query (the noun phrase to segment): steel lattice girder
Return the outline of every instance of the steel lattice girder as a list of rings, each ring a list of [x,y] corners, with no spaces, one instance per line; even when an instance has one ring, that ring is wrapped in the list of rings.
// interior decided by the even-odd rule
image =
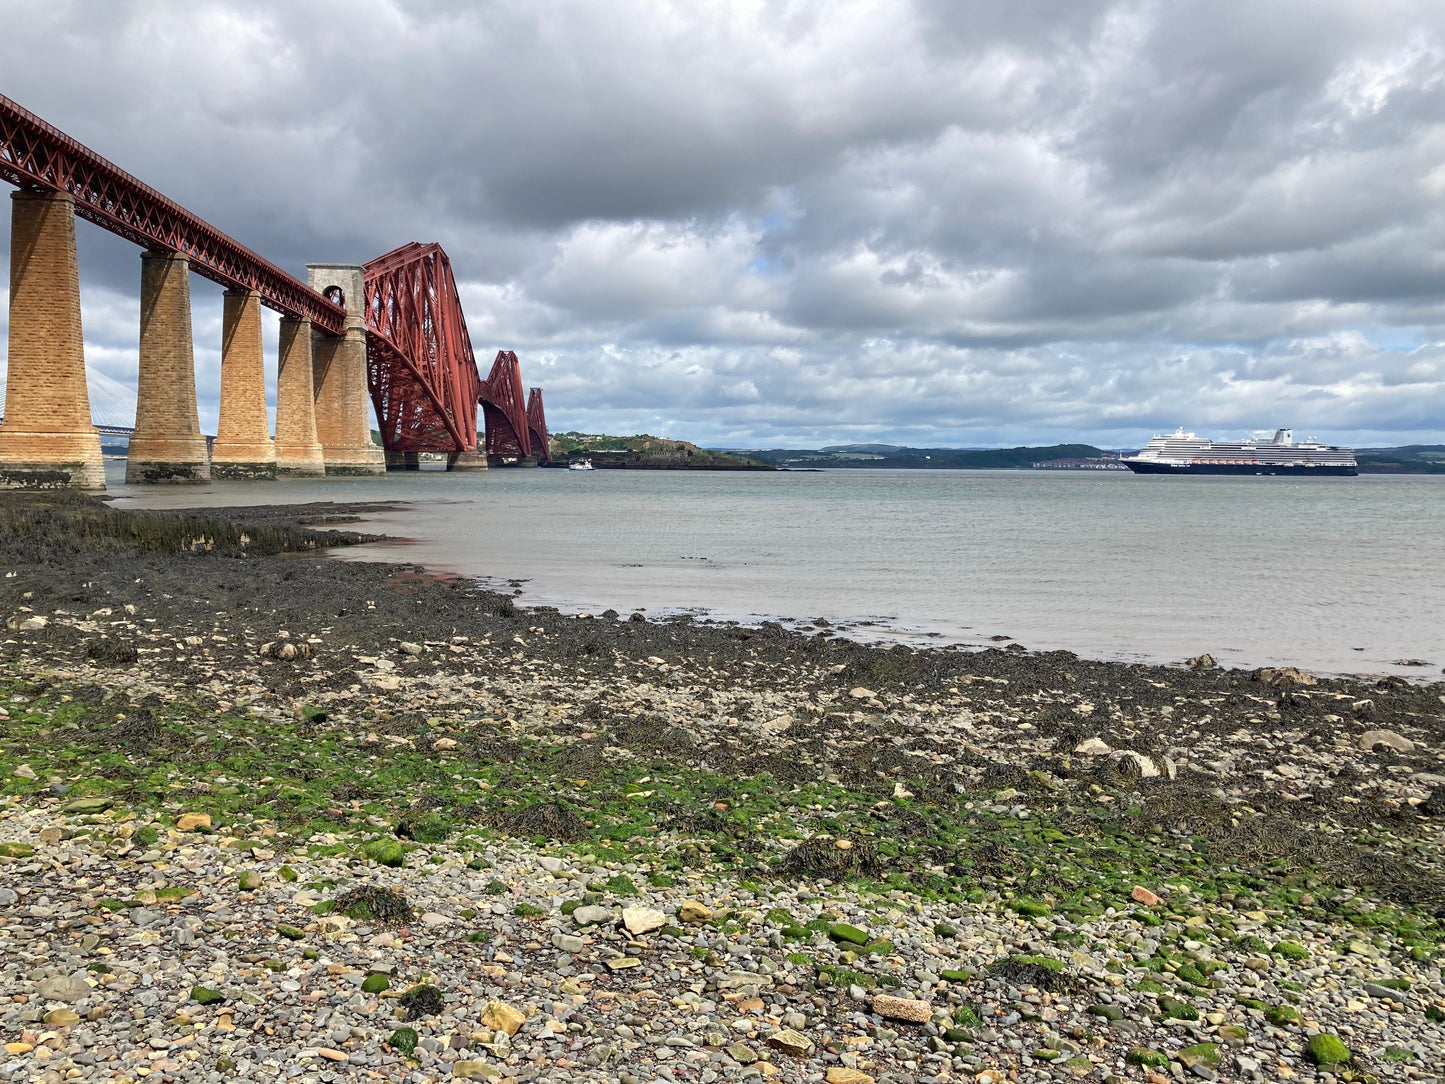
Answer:
[[[475,450],[480,380],[449,260],[439,244],[410,243],[363,265],[369,384],[386,450],[402,452],[451,452]]]
[[[314,328],[334,335],[343,333],[346,311],[292,276],[9,99],[0,94],[0,178],[20,188],[69,193],[74,198],[76,214],[145,248],[186,254],[193,271],[225,287],[257,291],[265,305],[289,316],[310,319]]]
[[[481,384],[480,397],[486,422],[486,453],[492,457],[523,459],[532,455],[519,361],[513,351],[499,351],[488,378]]]
[[[540,462],[550,462],[550,447],[541,388],[535,387],[530,389],[526,412],[532,450]]]

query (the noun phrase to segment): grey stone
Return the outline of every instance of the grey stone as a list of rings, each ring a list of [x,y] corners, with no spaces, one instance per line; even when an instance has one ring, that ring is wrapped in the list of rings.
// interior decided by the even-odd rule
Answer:
[[[36,993],[42,1000],[73,1002],[91,993],[91,987],[84,979],[74,975],[68,976],[53,976],[42,980],[37,984]]]
[[[586,950],[586,944],[583,938],[558,932],[553,937],[553,946],[565,953],[576,954]]]
[[[1362,735],[1359,741],[1359,746],[1362,751],[1370,752],[1381,744],[1399,753],[1411,753],[1414,749],[1414,744],[1408,739],[1394,731],[1379,729],[1368,731]]]
[[[750,1065],[758,1060],[758,1056],[755,1050],[746,1044],[741,1042],[732,1044],[727,1047],[727,1054],[741,1065]]]
[[[608,908],[596,905],[587,905],[576,909],[572,916],[574,922],[579,926],[597,925],[612,922],[615,918],[615,912]]]

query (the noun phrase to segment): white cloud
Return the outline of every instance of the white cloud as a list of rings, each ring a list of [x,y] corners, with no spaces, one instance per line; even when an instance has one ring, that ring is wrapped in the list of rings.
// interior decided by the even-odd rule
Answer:
[[[5,92],[297,274],[308,260],[365,260],[409,240],[440,240],[451,255],[482,368],[500,348],[517,349],[559,428],[658,429],[710,443],[831,442],[858,436],[944,445],[1085,438],[1131,444],[1166,424],[1232,431],[1287,423],[1338,439],[1445,440],[1445,203],[1445,15],[1414,0],[849,0],[833,3],[774,0],[486,0],[363,0],[339,7],[229,0],[36,4],[0,0]],[[111,377],[134,380],[136,261],[132,247],[82,225],[85,320],[91,361]],[[218,379],[219,298],[195,280],[197,375],[203,420],[213,425]]]

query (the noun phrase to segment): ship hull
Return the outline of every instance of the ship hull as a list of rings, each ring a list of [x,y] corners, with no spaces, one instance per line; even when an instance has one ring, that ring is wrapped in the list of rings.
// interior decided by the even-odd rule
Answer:
[[[1358,475],[1355,465],[1338,465],[1266,464],[1234,464],[1226,463],[1214,464],[1196,463],[1174,464],[1159,462],[1122,460],[1127,469],[1140,474],[1191,475],[1304,476],[1315,477],[1322,476],[1341,477]]]

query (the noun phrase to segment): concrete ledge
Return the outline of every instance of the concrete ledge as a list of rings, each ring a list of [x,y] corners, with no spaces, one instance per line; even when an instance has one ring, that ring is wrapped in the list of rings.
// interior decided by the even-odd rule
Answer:
[[[451,471],[483,471],[489,469],[487,458],[484,453],[474,451],[457,453],[449,457],[447,469]]]
[[[212,471],[208,461],[179,462],[169,460],[135,461],[127,460],[125,484],[205,484],[211,481]]]
[[[42,462],[37,463],[7,462],[0,464],[0,489],[45,489],[76,488],[100,490],[106,489],[102,465],[83,462],[64,463]]]
[[[416,471],[420,470],[420,457],[418,452],[395,452],[387,451],[385,455],[385,467],[388,472],[395,472]]]
[[[386,474],[386,467],[384,462],[337,462],[327,461],[324,472],[328,476],[380,476]]]
[[[218,480],[274,480],[279,472],[274,461],[249,463],[237,462],[213,462],[211,469],[212,478]]]

